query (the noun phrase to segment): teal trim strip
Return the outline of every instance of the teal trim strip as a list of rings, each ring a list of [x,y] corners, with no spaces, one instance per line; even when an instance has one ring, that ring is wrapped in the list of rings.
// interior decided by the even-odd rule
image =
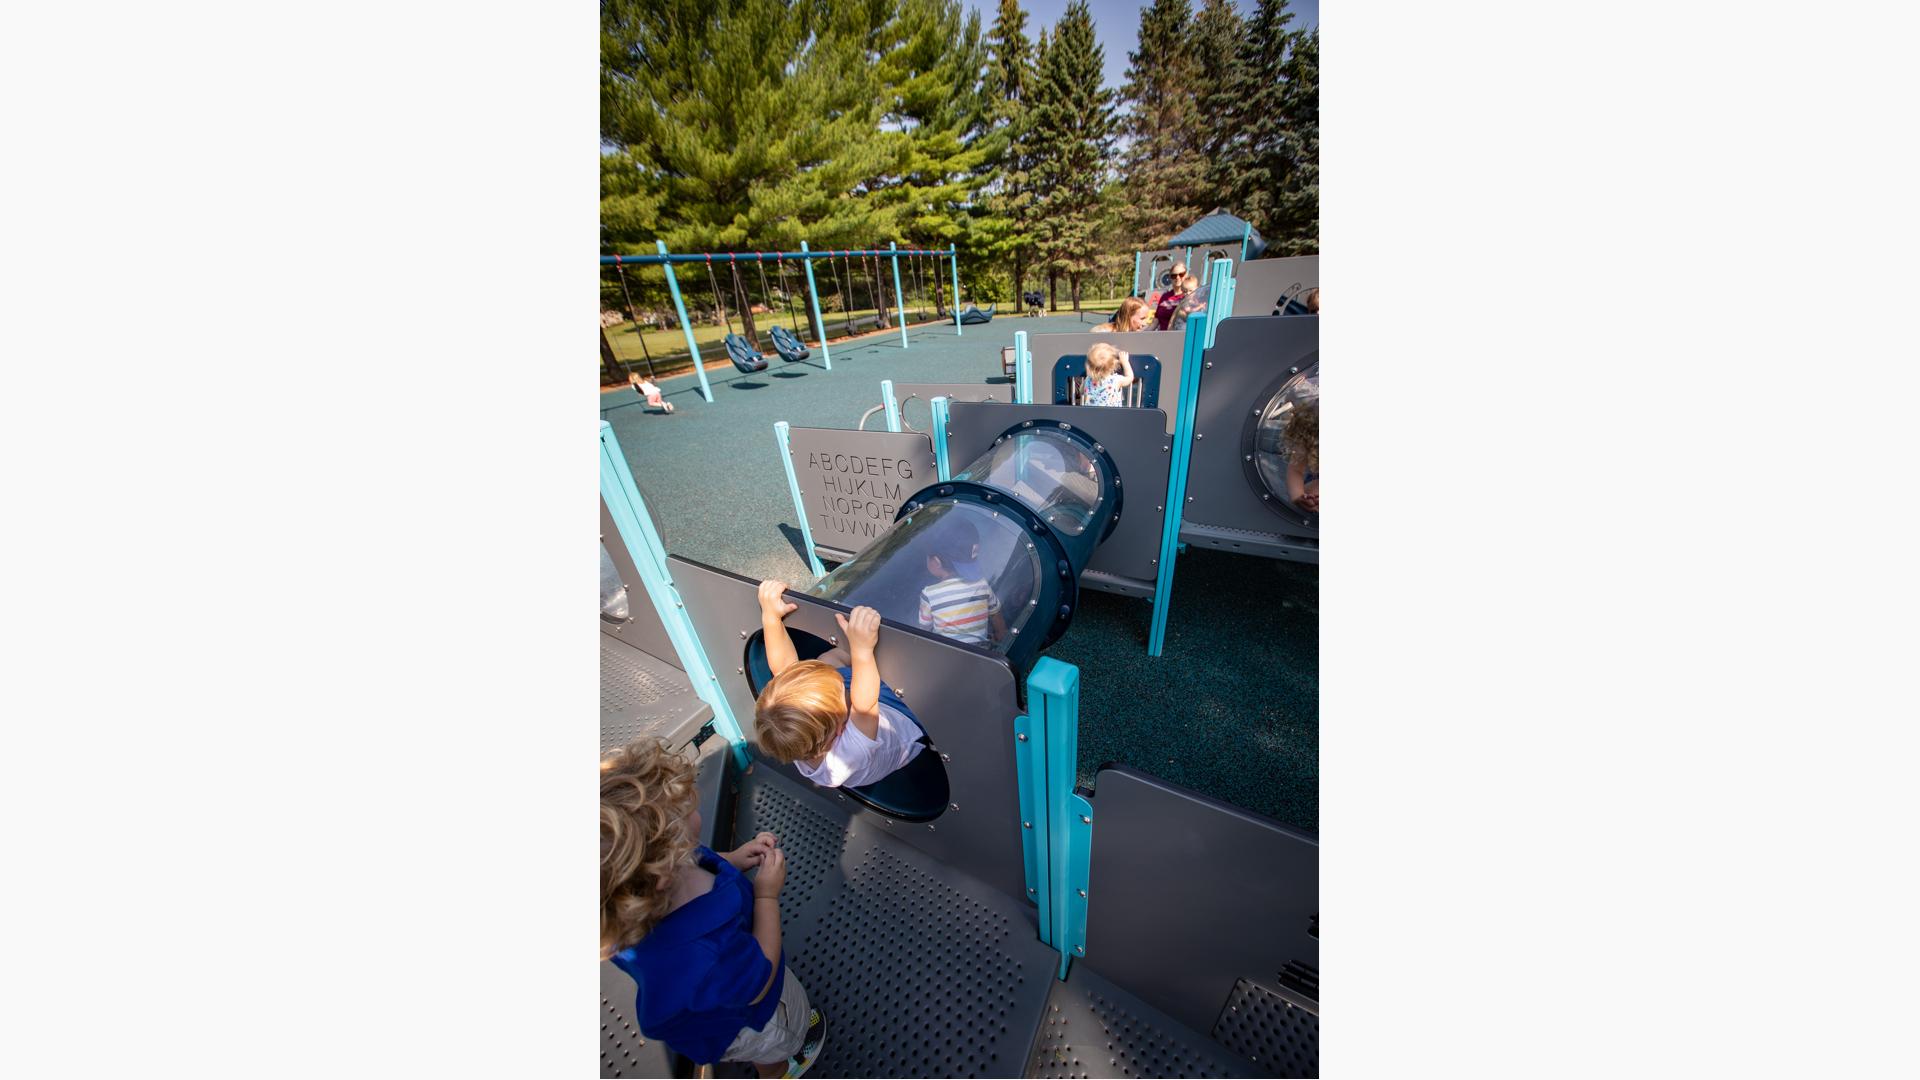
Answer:
[[[963,328],[960,321],[960,296],[957,269],[957,245],[952,245],[949,253],[952,278],[952,289],[954,320],[956,331],[956,336],[963,336]]]
[[[748,764],[744,734],[719,686],[719,679],[705,655],[691,621],[672,582],[663,545],[611,427],[605,420],[600,424],[600,490],[622,538],[632,556],[646,592],[662,622],[697,696],[713,710],[715,730],[729,741],[739,765]]]
[[[892,380],[882,380],[881,387],[887,431],[895,433],[903,432],[900,409]]]
[[[1093,805],[1077,793],[1068,793],[1068,832],[1070,843],[1064,859],[1067,879],[1070,886],[1065,895],[1063,952],[1073,958],[1084,958],[1086,954],[1090,875],[1091,836],[1093,827]],[[1061,978],[1065,976],[1066,959],[1063,959]]]
[[[1144,253],[1137,251],[1133,264],[1133,285],[1129,296],[1138,296],[1140,293],[1140,267],[1141,259]]]
[[[1179,551],[1179,533],[1183,517],[1197,403],[1205,346],[1213,319],[1224,309],[1211,301],[1204,310],[1187,320],[1180,382],[1176,404],[1176,425],[1173,437],[1168,489],[1147,654],[1154,657],[1162,655],[1171,600],[1175,564]],[[1209,296],[1231,293],[1231,263],[1216,260],[1210,269]]]
[[[933,420],[932,438],[936,459],[937,480],[944,482],[951,479],[950,465],[947,446],[950,436],[948,430],[949,408],[949,399],[944,396],[937,396],[929,402]]]
[[[900,280],[898,259],[897,254],[891,257],[892,267],[892,275],[894,280],[897,317],[896,319],[900,334],[903,349],[909,347],[905,322],[905,312]],[[897,242],[889,241],[889,249],[897,252]]]
[[[713,396],[673,268],[671,263],[663,263],[667,281],[676,309],[677,316],[690,352],[701,395],[709,404],[714,400]],[[668,254],[664,241],[656,241],[658,253],[663,256]]]
[[[1250,221],[1245,227],[1241,248],[1241,261],[1243,262],[1247,259],[1247,255],[1250,243],[1252,228]]]
[[[1028,347],[1028,331],[1016,331],[1014,336],[1015,358],[1015,403],[1032,404],[1032,362]]]
[[[815,326],[819,331],[818,342],[825,370],[831,371],[831,359],[825,335],[827,325],[821,316],[813,267],[813,261],[811,257],[803,260],[809,295],[809,303]],[[807,241],[801,240],[801,248],[803,255],[809,251]]]
[[[1070,873],[1074,840],[1071,824],[1077,820],[1078,811],[1073,801],[1077,769],[1078,700],[1078,670],[1073,666],[1045,656],[1033,666],[1027,681],[1029,715],[1042,746],[1044,796],[1042,803],[1047,852],[1038,889],[1044,941],[1061,952],[1058,977],[1064,979],[1074,956],[1084,954],[1084,920],[1080,941],[1073,941],[1067,900],[1083,888]]]
[[[804,503],[804,494],[799,487],[790,444],[790,424],[786,421],[776,421],[773,426],[781,461],[785,470],[798,523],[803,536],[807,557],[811,570],[816,577],[824,576],[826,571],[817,556]]]
[[[1044,766],[1038,745],[1033,738],[1034,724],[1028,715],[1015,717],[1013,728],[1021,834],[1027,899],[1040,904],[1039,889],[1045,878],[1045,822],[1040,810],[1044,805]],[[1041,940],[1046,943],[1052,931],[1043,909],[1039,920]]]

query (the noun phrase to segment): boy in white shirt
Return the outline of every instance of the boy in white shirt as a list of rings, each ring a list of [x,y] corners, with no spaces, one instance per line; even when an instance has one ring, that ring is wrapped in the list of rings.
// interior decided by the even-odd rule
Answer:
[[[924,749],[922,729],[904,702],[880,680],[874,654],[881,618],[873,607],[856,607],[850,617],[835,613],[848,647],[849,666],[837,667],[827,659],[800,661],[783,621],[798,606],[785,600],[786,583],[771,580],[760,583],[759,594],[766,654],[773,677],[757,699],[755,742],[766,756],[780,763],[792,763],[801,775],[824,787],[863,787],[876,782],[912,761]]]

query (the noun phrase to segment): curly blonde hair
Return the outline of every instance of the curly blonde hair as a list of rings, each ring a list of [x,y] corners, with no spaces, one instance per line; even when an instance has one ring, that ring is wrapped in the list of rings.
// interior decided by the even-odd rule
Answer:
[[[672,897],[676,868],[690,857],[696,844],[682,822],[697,808],[694,770],[691,764],[655,740],[640,740],[611,752],[601,760],[601,958],[606,958],[643,938],[666,914]]]
[[[1304,455],[1306,469],[1315,473],[1319,472],[1318,451],[1318,431],[1319,405],[1317,394],[1290,411],[1284,427],[1283,439],[1289,449],[1289,457]]]

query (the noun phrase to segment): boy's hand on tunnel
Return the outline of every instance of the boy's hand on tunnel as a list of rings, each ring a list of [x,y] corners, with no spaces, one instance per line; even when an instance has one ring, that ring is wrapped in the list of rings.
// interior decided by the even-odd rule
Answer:
[[[754,878],[753,889],[756,898],[777,898],[783,886],[786,870],[785,858],[783,852],[775,846],[766,853]]]
[[[876,646],[881,619],[877,610],[869,606],[861,606],[854,608],[850,617],[836,613],[836,619],[847,638],[849,651],[872,651]]]
[[[760,583],[758,590],[758,600],[764,618],[778,621],[784,619],[785,615],[797,610],[797,604],[785,600],[783,595],[789,586],[785,582],[776,580],[765,580]]]

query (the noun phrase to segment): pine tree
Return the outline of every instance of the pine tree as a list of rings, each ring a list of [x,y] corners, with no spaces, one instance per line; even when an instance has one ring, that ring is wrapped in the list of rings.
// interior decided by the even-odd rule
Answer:
[[[1262,230],[1281,254],[1309,254],[1318,252],[1318,113],[1317,76],[1319,38],[1317,28],[1310,32],[1295,32],[1283,72],[1285,89],[1281,107],[1284,120],[1284,150],[1288,171],[1267,228]]]
[[[1204,188],[1216,195],[1212,203],[1229,202],[1236,185],[1235,130],[1242,116],[1235,97],[1240,90],[1240,44],[1245,25],[1230,0],[1205,0],[1193,23],[1191,52],[1196,68],[1194,80],[1199,111],[1195,152],[1205,164]]]
[[[1096,234],[1101,208],[1099,195],[1107,179],[1113,128],[1112,91],[1102,86],[1103,51],[1096,39],[1087,0],[1071,0],[1048,45],[1045,36],[1038,71],[1034,147],[1039,157],[1036,171],[1040,193],[1039,235],[1044,264],[1048,270],[1051,293],[1055,274],[1066,272],[1074,289],[1074,302],[1077,309],[1079,276],[1096,266]]]
[[[1259,0],[1255,12],[1246,24],[1238,62],[1231,84],[1236,110],[1235,136],[1226,151],[1231,170],[1229,204],[1266,236],[1275,229],[1276,207],[1290,172],[1285,104],[1287,94],[1285,60],[1294,35],[1285,28],[1293,17],[1286,9],[1286,0]]]
[[[1035,198],[1031,141],[1033,93],[1036,76],[1033,47],[1025,33],[1027,15],[1016,0],[1001,0],[989,41],[990,59],[981,90],[990,107],[989,130],[997,156],[982,199],[983,213],[976,219],[974,236],[990,258],[1008,260],[1013,300],[1017,302],[1023,289],[1025,269],[1034,249],[1033,223]]]
[[[1206,166],[1195,86],[1197,64],[1190,39],[1191,22],[1189,0],[1156,0],[1141,12],[1137,51],[1129,52],[1129,69],[1120,97],[1130,105],[1123,127],[1130,140],[1122,164],[1130,213],[1121,234],[1135,241],[1137,247],[1158,247],[1202,212]]]

